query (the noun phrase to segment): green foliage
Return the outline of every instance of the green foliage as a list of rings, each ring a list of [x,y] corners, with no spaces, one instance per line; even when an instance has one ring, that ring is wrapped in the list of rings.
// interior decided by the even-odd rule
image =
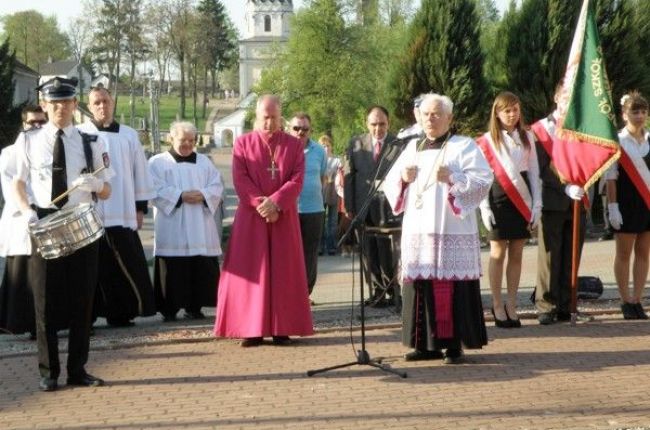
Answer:
[[[397,117],[403,120],[412,120],[412,99],[420,93],[433,92],[448,95],[455,103],[454,114],[456,127],[460,132],[473,133],[482,128],[485,115],[480,107],[484,105],[487,88],[483,74],[483,62],[484,56],[479,43],[480,35],[479,21],[474,0],[424,0],[409,29],[409,42],[405,51],[399,58],[391,79],[392,87],[391,94]]]
[[[71,54],[68,44],[68,37],[60,31],[57,21],[55,16],[46,17],[34,10],[28,10],[1,17],[0,22],[4,28],[3,39],[9,40],[11,50],[15,51],[17,60],[39,72],[41,66],[51,59],[55,61],[67,59]]]
[[[502,20],[497,31],[498,46],[496,50],[489,54],[493,66],[492,83],[496,90],[511,90],[520,96],[525,117],[531,122],[546,115],[554,108],[553,98],[555,86],[564,75],[569,52],[582,2],[561,0],[524,0],[520,8],[511,7]],[[641,37],[633,15],[633,4],[614,0],[597,0],[597,17],[602,47],[615,102],[625,92],[636,88],[642,92],[650,90],[650,77],[644,71],[647,65],[643,60]]]
[[[335,0],[313,0],[310,6],[296,13],[292,25],[292,31],[285,49],[274,53],[272,65],[265,70],[255,90],[257,94],[272,93],[280,95],[283,101],[284,113],[287,117],[297,111],[304,111],[310,114],[315,131],[313,135],[317,138],[322,132],[333,136],[335,151],[340,153],[352,135],[363,132],[365,127],[365,111],[368,106],[377,103],[386,103],[388,99],[384,91],[388,66],[394,46],[385,43],[392,31],[379,23],[371,30],[358,24],[346,22],[341,5]]]
[[[15,69],[15,54],[10,49],[10,45],[8,41],[4,41],[0,46],[0,148],[12,144],[13,144],[21,127],[20,106],[13,107],[14,93],[15,86],[13,81]]]
[[[227,15],[224,7],[220,0],[201,0],[197,7],[197,11],[202,18],[199,33],[201,37],[197,39],[197,43],[201,44],[204,48],[205,61],[208,66],[215,70],[220,71],[231,65],[237,59],[236,33],[233,25]]]

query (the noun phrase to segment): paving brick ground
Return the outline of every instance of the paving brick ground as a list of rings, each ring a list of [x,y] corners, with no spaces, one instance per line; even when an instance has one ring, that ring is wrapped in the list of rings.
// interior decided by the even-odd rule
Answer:
[[[182,429],[490,429],[614,429],[650,427],[650,398],[647,391],[650,378],[650,326],[643,322],[626,322],[611,318],[572,327],[568,323],[543,327],[528,321],[521,330],[489,329],[491,343],[481,351],[467,351],[467,364],[452,366],[436,362],[405,363],[401,357],[405,350],[399,343],[398,329],[369,330],[367,348],[371,356],[408,373],[406,380],[369,366],[354,366],[307,378],[307,370],[356,360],[346,331],[324,332],[288,347],[268,345],[243,350],[235,341],[225,340],[127,348],[93,352],[88,370],[107,379],[108,386],[100,388],[65,388],[53,393],[41,393],[36,388],[33,356],[0,359],[0,429]]]

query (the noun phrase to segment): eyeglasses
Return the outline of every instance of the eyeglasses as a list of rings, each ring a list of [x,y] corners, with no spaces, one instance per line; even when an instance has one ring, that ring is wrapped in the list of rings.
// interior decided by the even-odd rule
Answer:
[[[25,122],[27,123],[25,124],[32,126],[41,126],[43,125],[48,121],[44,120],[30,120]]]
[[[305,133],[310,131],[310,129],[311,128],[307,127],[294,126],[292,127],[293,131],[298,132],[302,131],[305,132]]]

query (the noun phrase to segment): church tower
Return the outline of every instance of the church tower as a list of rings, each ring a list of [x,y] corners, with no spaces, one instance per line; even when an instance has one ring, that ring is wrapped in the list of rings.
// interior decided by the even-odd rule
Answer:
[[[251,87],[259,80],[262,71],[270,58],[271,48],[274,44],[283,44],[288,40],[290,21],[293,14],[293,7],[292,0],[247,0],[245,14],[246,25],[244,37],[239,43],[240,83],[240,96],[243,100],[249,92]]]

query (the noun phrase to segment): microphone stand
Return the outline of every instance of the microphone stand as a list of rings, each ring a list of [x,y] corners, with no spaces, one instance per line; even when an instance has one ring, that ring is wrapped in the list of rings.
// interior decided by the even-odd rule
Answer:
[[[411,136],[401,139],[395,139],[388,144],[384,145],[385,149],[382,153],[380,159],[373,181],[373,185],[369,191],[361,208],[352,220],[348,228],[337,244],[340,247],[355,229],[357,231],[360,242],[359,258],[360,262],[359,276],[360,288],[361,348],[356,354],[356,361],[346,363],[308,371],[306,376],[310,377],[316,374],[336,369],[358,365],[367,365],[394,374],[403,378],[407,378],[407,373],[390,367],[390,365],[381,363],[381,360],[371,359],[370,355],[366,349],[365,316],[364,277],[364,262],[365,220],[372,200],[379,190],[385,179],[385,175],[378,179],[380,173],[389,153],[393,151],[391,147],[399,147],[401,152],[405,140],[413,137]],[[397,159],[399,154],[395,154],[392,160],[388,160],[386,172],[390,171]],[[401,145],[396,145],[396,143],[401,143]]]

